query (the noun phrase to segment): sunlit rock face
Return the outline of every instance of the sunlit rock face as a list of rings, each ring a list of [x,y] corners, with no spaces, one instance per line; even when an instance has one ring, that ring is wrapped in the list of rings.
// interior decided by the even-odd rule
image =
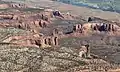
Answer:
[[[0,4],[0,9],[4,9],[9,8],[9,5],[7,4]]]
[[[99,31],[114,31],[119,29],[119,26],[111,24],[97,23],[88,23],[84,24],[81,24],[83,25],[79,24],[75,26],[76,29],[74,30],[82,29],[83,28],[85,30],[90,31],[88,30]]]

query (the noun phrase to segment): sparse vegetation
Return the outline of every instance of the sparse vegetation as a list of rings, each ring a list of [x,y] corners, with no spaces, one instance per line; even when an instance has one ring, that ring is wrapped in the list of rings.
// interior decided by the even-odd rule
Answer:
[[[119,6],[120,2],[120,1],[116,0],[59,0],[57,1],[61,1],[65,3],[70,3],[76,5],[80,6],[78,5],[83,6],[90,7],[99,9],[111,11],[120,12],[120,4]]]
[[[100,29],[104,26],[100,24],[98,27],[95,23],[94,27],[90,27],[92,23],[88,24],[86,24],[87,22],[88,21],[79,16],[75,16],[72,14],[61,13],[60,11],[48,11],[44,12],[43,10],[37,8],[19,7],[20,6],[18,3],[18,7],[12,8],[9,10],[16,10],[13,12],[8,11],[9,9],[5,11],[3,15],[1,15],[1,26],[4,28],[0,28],[0,72],[74,72],[79,71],[83,72],[85,70],[90,72],[102,70],[100,71],[106,71],[110,69],[116,68],[116,66],[120,67],[115,63],[120,63],[119,61],[120,43],[119,45],[120,39],[120,38],[116,36],[109,35],[108,32],[112,33],[113,31],[118,32],[113,30],[115,25],[111,24],[107,24],[107,28]],[[117,66],[110,65],[110,63],[113,63]],[[18,0],[21,1],[26,1],[24,0]],[[99,22],[97,19],[96,22],[97,20],[99,24]],[[85,3],[86,0],[84,0]],[[104,20],[101,21],[104,22]],[[96,29],[93,28],[95,27]],[[92,31],[87,31],[90,30]]]

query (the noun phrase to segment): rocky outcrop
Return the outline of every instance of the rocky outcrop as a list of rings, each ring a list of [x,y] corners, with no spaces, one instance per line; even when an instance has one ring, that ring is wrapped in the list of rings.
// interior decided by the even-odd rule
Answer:
[[[118,25],[113,24],[99,23],[87,23],[83,24],[78,24],[74,26],[73,30],[76,32],[84,33],[95,32],[95,31],[98,32],[118,32],[120,28]]]
[[[28,7],[24,4],[12,3],[11,2],[10,7],[15,8],[26,8]]]
[[[7,14],[1,14],[0,17],[0,19],[13,19],[13,15]]]
[[[64,30],[65,27],[63,26],[67,26],[67,23],[63,24],[65,23],[58,24],[60,23],[58,22],[54,24],[50,24],[53,22],[50,22],[58,19],[60,21],[68,22],[69,28],[76,23],[71,23],[67,21],[74,19],[70,13],[64,14],[60,13],[59,11],[55,11],[54,16],[53,15],[53,11],[46,11],[48,12],[37,13],[35,14],[31,12],[23,13],[16,12],[15,15],[13,11],[13,13],[4,13],[0,16],[2,20],[1,21],[1,26],[2,24],[5,28],[9,28],[12,27],[16,29],[15,33],[18,29],[23,30],[24,30],[19,36],[16,32],[16,36],[11,33],[13,32],[11,32],[4,35],[11,34],[13,35],[5,36],[7,37],[4,38],[4,36],[0,37],[2,38],[0,45],[2,44],[2,46],[0,48],[0,71],[12,72],[17,71],[15,72],[20,72],[24,71],[29,72],[64,72],[74,72],[78,71],[81,72],[86,71],[90,72],[97,71],[102,71],[102,72],[106,71],[110,68],[111,69],[115,67],[109,66],[109,63],[105,62],[105,61],[100,59],[97,57],[99,59],[94,59],[93,55],[91,55],[89,45],[87,45],[79,46],[79,49],[68,47],[59,47],[59,41],[57,41],[61,38],[67,37],[68,34],[70,38],[72,34],[77,33],[84,36],[86,34],[84,33],[89,34],[89,32],[113,32],[118,31],[119,28],[120,27],[111,23],[110,24],[108,23],[102,24],[105,22],[95,22],[83,23],[74,25],[73,32],[71,29],[71,33],[66,34]],[[16,5],[16,4],[11,7],[18,8],[22,8],[22,5]],[[25,35],[22,34],[25,32],[27,31],[29,32]],[[58,25],[61,25],[60,29],[59,29]],[[9,45],[4,47],[3,45]],[[69,43],[67,44],[70,46],[71,46]],[[42,48],[47,48],[45,49],[40,49]],[[75,37],[79,37],[81,36],[77,36]],[[69,39],[71,43],[71,39]],[[75,42],[76,45],[75,46],[78,44],[76,43]],[[46,33],[44,32],[45,30],[46,32]],[[24,4],[23,7],[24,9]]]
[[[6,2],[0,4],[0,9],[4,9],[13,8],[26,8],[28,7],[24,4],[12,3],[4,3]]]
[[[44,47],[53,46],[57,46],[58,44],[58,37],[54,37],[53,35],[53,37],[47,36],[42,36],[42,37],[37,34],[29,36],[13,36],[8,38],[2,41],[5,43],[12,43],[17,45],[26,46],[32,46],[35,47],[33,46],[38,47]]]
[[[6,9],[11,7],[7,4],[0,4],[0,9]]]
[[[80,57],[84,57],[85,58],[90,57],[90,49],[89,45],[84,45],[86,46],[81,46],[80,50],[79,51],[79,55]]]

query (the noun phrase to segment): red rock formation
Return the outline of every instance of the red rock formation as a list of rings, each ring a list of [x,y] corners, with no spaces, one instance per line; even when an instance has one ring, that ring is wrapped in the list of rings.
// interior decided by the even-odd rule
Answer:
[[[4,9],[11,8],[26,8],[28,7],[24,4],[11,3],[3,3],[1,4],[0,5],[0,9]]]
[[[38,35],[31,35],[33,36],[29,35],[31,36],[13,36],[8,38],[3,41],[3,42],[8,43],[13,43],[18,45],[27,46],[34,46],[39,47],[37,46],[41,47],[45,47],[46,45],[53,46],[57,46],[58,44],[58,37],[45,36],[43,37],[42,35],[42,37]]]
[[[86,57],[84,58],[89,57],[90,57],[90,49],[89,45],[84,45],[86,46],[81,46],[80,50],[79,51],[79,56],[82,57]]]
[[[83,33],[83,25],[81,24],[77,24],[73,27],[73,31],[81,33]]]
[[[108,32],[114,31],[118,31],[120,28],[119,26],[113,24],[109,24],[95,23],[87,23],[82,25],[80,24],[75,25],[73,30],[76,32],[80,32],[78,31],[83,32],[97,31],[101,31],[99,32],[104,31],[110,31]]]
[[[13,15],[7,14],[0,14],[0,19],[13,19]]]
[[[9,5],[7,4],[0,4],[0,9],[4,9],[9,8]]]
[[[12,3],[11,2],[10,7],[15,8],[26,8],[28,7],[24,4],[22,4]]]

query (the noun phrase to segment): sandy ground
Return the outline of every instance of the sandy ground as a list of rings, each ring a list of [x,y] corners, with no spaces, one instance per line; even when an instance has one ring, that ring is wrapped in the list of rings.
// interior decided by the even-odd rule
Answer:
[[[30,6],[35,7],[44,7],[60,10],[66,12],[67,11],[71,12],[73,14],[81,15],[85,17],[86,18],[90,16],[94,16],[109,20],[114,21],[120,22],[119,18],[120,20],[120,14],[115,12],[104,11],[96,9],[92,9],[84,7],[80,7],[66,4],[57,2],[55,2],[48,0],[24,0],[26,1],[22,0],[2,0],[5,1],[9,1],[16,2],[21,3],[19,2],[24,3]]]

